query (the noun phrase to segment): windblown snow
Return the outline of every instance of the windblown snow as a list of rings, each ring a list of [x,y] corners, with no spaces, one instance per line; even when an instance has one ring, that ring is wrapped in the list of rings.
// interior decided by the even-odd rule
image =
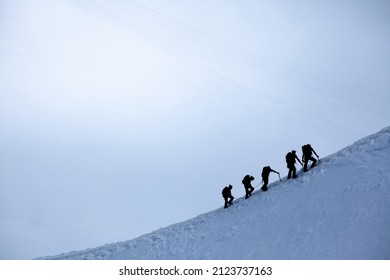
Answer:
[[[44,258],[47,259],[229,259],[390,259],[390,126],[381,131],[358,141],[338,152],[322,159],[320,164],[293,180],[284,179],[270,184],[268,192],[257,191],[248,200],[236,197],[233,205],[226,209],[220,208],[186,221],[169,226],[131,240],[66,254]],[[234,186],[233,193],[242,193],[242,186]]]

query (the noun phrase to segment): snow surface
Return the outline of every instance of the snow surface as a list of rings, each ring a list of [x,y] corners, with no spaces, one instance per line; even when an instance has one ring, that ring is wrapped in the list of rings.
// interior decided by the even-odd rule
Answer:
[[[390,126],[379,132],[364,138],[334,154],[322,159],[320,164],[297,179],[272,183],[267,193],[257,191],[247,200],[238,197],[232,206],[227,209],[220,208],[189,220],[169,226],[141,236],[132,240],[106,245],[96,248],[49,257],[44,259],[220,259],[378,259],[390,259]],[[233,193],[238,190],[243,186],[234,186]]]

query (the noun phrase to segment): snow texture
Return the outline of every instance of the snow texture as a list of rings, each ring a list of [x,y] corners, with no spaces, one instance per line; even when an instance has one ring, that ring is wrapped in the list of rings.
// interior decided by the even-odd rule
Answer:
[[[185,260],[198,259],[280,259],[284,260],[297,259],[390,259],[390,126],[379,132],[362,139],[338,152],[322,159],[320,164],[292,181],[283,178],[282,182],[270,183],[268,192],[256,191],[249,199],[237,198],[232,206],[226,209],[220,208],[189,220],[169,226],[141,236],[132,240],[105,245],[97,248],[50,257],[44,259],[181,259]],[[233,191],[243,186],[234,186]]]

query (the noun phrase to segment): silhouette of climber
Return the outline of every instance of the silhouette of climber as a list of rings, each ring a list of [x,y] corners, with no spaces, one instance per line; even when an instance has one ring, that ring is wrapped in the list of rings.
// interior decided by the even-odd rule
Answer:
[[[312,158],[312,153],[314,153],[319,159],[319,157],[310,144],[307,144],[302,146],[302,151],[303,155],[302,156],[302,160],[304,163],[303,171],[306,172],[307,172],[307,166],[309,161],[312,161],[311,167],[309,168],[313,168],[316,164],[317,160],[313,157]]]
[[[231,193],[232,187],[233,189],[232,185],[230,185],[225,187],[224,187],[222,191],[222,195],[225,201],[224,208],[226,208],[229,206],[227,205],[232,205],[232,200],[233,202],[234,198]]]
[[[287,168],[289,169],[287,179],[294,178],[296,178],[296,166],[295,168],[296,159],[303,167],[303,165],[299,158],[297,157],[296,152],[295,150],[290,151],[292,152],[287,153],[286,158]]]
[[[269,174],[272,172],[279,174],[281,174],[280,173],[274,170],[269,166],[267,166],[263,168],[262,173],[263,185],[261,189],[261,190],[265,191],[269,190],[268,189],[267,185],[268,187],[269,178]]]
[[[251,181],[255,180],[254,179],[254,177],[250,175],[246,175],[243,179],[242,182],[244,186],[246,194],[245,195],[245,199],[247,199],[251,195],[254,190],[254,189],[251,184]]]

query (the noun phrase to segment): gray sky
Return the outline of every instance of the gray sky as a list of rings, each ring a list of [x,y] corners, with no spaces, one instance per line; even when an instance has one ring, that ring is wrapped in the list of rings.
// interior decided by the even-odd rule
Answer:
[[[229,0],[201,1],[120,1],[68,1],[64,0],[14,1],[0,0],[0,258],[30,258],[90,247],[134,237],[222,206],[221,189],[228,184],[234,185],[233,196],[244,195],[241,179],[246,174],[252,174],[259,184],[262,166],[269,165],[286,175],[284,155],[293,148],[299,152],[302,144],[311,143],[321,157],[331,154],[358,139],[389,125],[390,55],[390,6],[388,1],[233,1]]]

